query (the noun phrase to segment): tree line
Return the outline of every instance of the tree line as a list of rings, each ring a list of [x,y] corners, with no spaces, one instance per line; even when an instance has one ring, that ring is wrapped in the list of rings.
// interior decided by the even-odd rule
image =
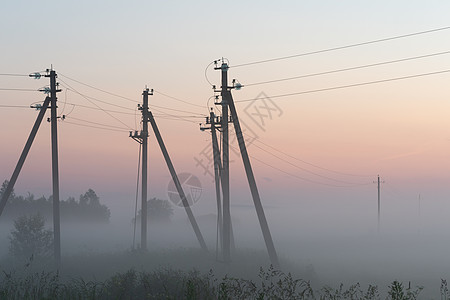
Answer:
[[[61,220],[66,221],[89,222],[98,222],[107,223],[110,219],[110,209],[105,205],[100,203],[100,199],[93,189],[89,189],[84,193],[79,196],[78,200],[73,197],[60,201],[60,208]],[[27,196],[18,196],[13,191],[8,199],[7,204],[1,218],[3,220],[14,220],[24,215],[39,214],[48,220],[52,218],[53,205],[52,196],[46,197],[44,196],[37,198],[29,192]],[[5,180],[0,189],[0,198],[1,198],[8,184],[8,180]]]

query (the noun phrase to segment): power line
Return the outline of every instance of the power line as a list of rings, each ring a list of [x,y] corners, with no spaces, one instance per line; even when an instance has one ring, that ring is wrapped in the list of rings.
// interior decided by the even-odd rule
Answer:
[[[90,109],[101,111],[105,111],[114,113],[130,115],[135,115],[134,113],[130,113],[121,111],[111,110],[103,109],[96,107],[89,106],[78,104],[70,103],[68,102],[65,104],[70,105],[71,105],[75,107],[78,107]]]
[[[7,108],[30,108],[30,106],[18,105],[0,105],[0,107]]]
[[[182,112],[191,114],[196,115],[200,117],[204,117],[207,116],[203,114],[199,114],[195,112],[184,110],[169,108],[153,104],[149,104],[149,106],[158,108],[163,109],[179,112]]]
[[[134,103],[138,103],[137,101],[127,97],[110,92],[106,90],[102,89],[96,87],[82,82],[67,76],[60,73],[59,74],[59,75],[85,86],[89,87],[98,91],[120,98]]]
[[[414,78],[427,76],[441,74],[450,72],[450,68],[446,70],[438,71],[434,72],[418,74],[414,75],[399,77],[392,78],[380,80],[366,82],[346,85],[332,87],[305,91],[285,94],[270,96],[270,98],[278,98],[291,96],[298,95],[314,93],[348,88],[360,86],[375,84],[401,80]],[[238,100],[234,102],[247,102],[257,100],[259,99],[252,99]]]
[[[58,74],[61,75],[61,76],[73,81],[91,88],[108,94],[113,96],[118,97],[123,99],[134,103],[138,103],[138,101],[118,94],[113,93],[103,89],[98,88],[92,85],[84,83],[78,80],[69,77],[60,73]],[[197,114],[194,112],[192,112],[174,109],[162,106],[154,105],[151,106],[174,111],[185,112],[193,114]],[[168,95],[160,92],[156,92],[164,96],[168,97],[172,99],[186,103],[197,106],[197,105],[188,102]],[[106,104],[113,105],[109,103],[108,103]],[[99,101],[101,100],[96,100]],[[198,106],[201,107],[203,106]]]
[[[214,86],[210,81],[207,75],[207,71],[210,66],[217,61],[213,61],[211,62],[207,65],[205,69],[204,74],[206,81],[211,85],[209,86]]]
[[[162,119],[170,120],[181,121],[189,122],[191,123],[198,124],[199,122],[187,119],[184,119],[183,117],[172,115],[169,115],[165,116],[160,116],[155,118]]]
[[[117,129],[104,127],[94,126],[86,124],[82,124],[65,120],[64,123],[67,123],[73,125],[79,126],[92,128],[96,129],[100,129],[105,130],[119,132],[129,131],[128,129],[126,130],[119,130]]]
[[[16,88],[0,88],[0,90],[5,91],[31,91],[35,92],[40,90],[32,89]]]
[[[441,52],[430,54],[400,59],[388,61],[376,63],[364,65],[352,67],[328,71],[309,74],[290,77],[279,79],[272,80],[253,83],[242,85],[246,87],[258,85],[273,83],[285,81],[310,77],[318,76],[347,71],[360,69],[390,64],[419,59],[442,55],[450,53],[450,51],[444,51],[446,52]]]
[[[132,109],[128,107],[126,107],[119,105],[115,104],[102,100],[89,96],[88,96],[70,88],[68,88],[66,89],[72,91],[81,96],[87,98],[91,99],[91,100],[106,104],[112,106],[131,111],[135,111],[135,109]]]
[[[303,171],[314,175],[328,180],[340,183],[351,185],[358,185],[358,183],[350,182],[337,179],[326,176],[309,170],[301,167],[287,160],[282,158],[271,152],[262,148],[257,145],[253,144],[253,146],[254,146],[265,152],[282,161],[290,165]]]
[[[71,117],[69,118],[78,121],[87,123],[102,126],[112,128],[124,130],[130,130],[127,128],[117,126],[104,124],[96,122],[94,122],[86,120],[73,117]],[[64,119],[67,120],[67,119],[68,118]]]
[[[311,163],[294,156],[293,156],[274,147],[265,143],[258,139],[254,140],[272,149],[273,150],[293,159],[309,165],[319,169],[337,174],[342,175],[356,177],[373,177],[373,175],[352,174],[338,171],[327,168],[322,167]]]
[[[233,66],[229,66],[235,68],[245,66],[253,65],[282,60],[305,56],[322,53],[351,48],[366,45],[383,42],[414,36],[440,31],[446,30],[450,29],[450,26],[444,27],[423,31],[407,34],[396,36],[380,39],[364,42],[347,45],[320,50],[309,52],[297,54],[286,56],[263,60],[246,63],[240,64]]]
[[[0,76],[5,76],[20,77],[28,77],[31,75],[27,74],[19,74],[5,73],[1,73]]]
[[[188,102],[188,101],[177,98],[166,94],[158,91],[156,90],[154,90],[154,93],[156,93],[166,97],[180,102],[185,103],[189,105],[203,108],[203,106]]]
[[[331,187],[344,188],[368,185],[372,183],[357,184],[345,185],[338,185],[327,183],[325,183],[309,179],[286,171],[280,168],[274,166],[264,161],[253,156],[248,155],[250,156],[250,157],[258,162],[276,170],[294,178],[295,178],[312,183],[320,185],[330,186]],[[238,149],[230,145],[230,147],[231,147],[237,151],[238,151]]]
[[[294,178],[320,185],[324,185],[326,186],[342,188],[347,187],[354,187],[368,185],[372,183],[363,183],[359,184],[355,183],[348,183],[348,185],[339,185],[321,182],[317,181],[297,175],[286,171],[280,168],[274,166],[264,161],[253,156],[248,155],[251,157],[251,158],[267,166],[283,173]],[[237,151],[239,150],[235,147],[231,145],[229,145],[229,146]],[[328,178],[326,179],[330,179],[332,178]]]
[[[191,116],[184,116],[168,114],[160,110],[155,110],[162,114],[160,116],[156,115],[154,115],[155,117],[164,119],[173,120],[177,120],[189,122],[198,124],[198,122],[190,120],[184,119],[185,118],[199,118],[201,117]],[[71,103],[67,102],[66,104],[71,106],[78,107],[95,110],[101,111],[105,111],[113,113],[123,114],[130,115],[135,115],[135,113],[131,113],[113,110],[109,110],[96,107],[89,106],[78,104]]]
[[[126,126],[126,127],[131,129],[131,127],[130,127],[122,121],[107,111],[102,108],[94,102],[87,97],[80,93],[74,89],[69,85],[67,83],[60,79],[61,83],[62,82],[72,90],[76,92],[90,102],[90,103],[95,105],[96,106],[105,113],[117,121]]]

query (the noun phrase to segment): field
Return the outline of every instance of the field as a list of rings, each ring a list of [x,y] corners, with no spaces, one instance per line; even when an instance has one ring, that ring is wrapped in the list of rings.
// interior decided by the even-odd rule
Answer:
[[[321,287],[313,286],[309,280],[305,279],[309,274],[302,273],[302,269],[287,261],[281,262],[291,270],[287,273],[277,270],[270,266],[258,267],[265,259],[265,253],[253,251],[239,251],[235,253],[235,262],[228,264],[215,261],[214,256],[197,249],[179,249],[168,251],[132,252],[65,257],[59,273],[52,270],[53,259],[35,261],[32,257],[26,261],[3,261],[0,290],[0,299],[385,299],[420,299],[421,287],[412,287],[397,281],[392,282],[387,289],[387,294],[382,296],[377,286],[369,285],[365,287],[357,283],[346,287],[342,284],[336,287],[325,286]],[[440,291],[442,299],[447,299],[449,295],[445,281],[443,280]],[[201,261],[205,263],[196,264]]]

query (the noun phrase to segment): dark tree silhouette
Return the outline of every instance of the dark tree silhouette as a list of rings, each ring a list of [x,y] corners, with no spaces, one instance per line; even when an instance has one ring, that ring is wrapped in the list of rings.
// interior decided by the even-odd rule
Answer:
[[[147,218],[148,222],[170,222],[173,214],[173,208],[171,204],[168,200],[163,200],[155,198],[153,198],[147,201]],[[141,210],[139,210],[137,218],[138,222],[141,218]]]
[[[93,189],[87,189],[89,190],[80,196],[78,201],[71,197],[60,202],[61,216],[61,221],[87,222],[109,222],[110,216],[110,211],[108,207],[100,203],[100,199]],[[8,203],[0,220],[1,221],[6,219],[13,220],[24,214],[32,214],[38,212],[45,218],[52,218],[52,196],[47,198],[43,196],[36,199],[34,195],[30,193],[25,197],[15,195],[14,191],[9,198]],[[7,186],[8,182],[6,179],[0,189],[0,196],[2,195]]]

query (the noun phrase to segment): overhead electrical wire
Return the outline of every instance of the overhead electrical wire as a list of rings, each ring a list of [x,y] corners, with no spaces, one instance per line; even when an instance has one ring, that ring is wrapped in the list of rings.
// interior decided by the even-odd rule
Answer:
[[[125,112],[121,111],[112,110],[104,109],[96,107],[89,106],[78,104],[70,103],[68,102],[65,104],[70,105],[71,105],[75,107],[79,107],[89,109],[95,110],[104,111],[121,114],[132,115],[134,115],[134,113]]]
[[[164,109],[178,112],[188,113],[194,115],[200,116],[202,117],[206,116],[204,114],[200,114],[195,112],[183,110],[170,108],[165,107],[153,104],[149,104],[149,107],[155,107],[160,109]]]
[[[133,99],[114,93],[108,91],[80,81],[75,79],[59,73],[61,76],[78,83],[104,93],[117,97],[124,99],[137,104],[139,102]],[[184,112],[192,114],[197,114],[197,113],[190,111],[175,109],[163,106],[151,104],[150,106],[173,111]],[[163,96],[168,97],[175,100],[190,104],[196,106],[202,107],[203,106],[193,104],[187,101],[171,96],[161,92],[156,91],[156,93],[160,94]],[[107,104],[112,105],[113,105],[113,104],[106,102]],[[113,106],[117,106],[120,107],[122,106],[115,105]]]
[[[356,177],[374,177],[374,175],[360,175],[352,174],[336,171],[318,166],[310,163],[288,154],[280,150],[261,141],[257,138],[253,137],[249,135],[245,135],[250,138],[251,138],[255,141],[264,145],[271,149],[280,153],[286,156],[301,162],[323,170],[331,172],[336,174],[341,175]],[[359,183],[350,182],[337,179],[314,172],[310,170],[306,169],[291,162],[253,143],[252,145],[265,152],[290,165],[306,172],[332,181],[354,185],[359,185]]]
[[[210,66],[217,61],[213,61],[211,62],[207,65],[205,69],[204,74],[206,81],[211,85],[209,86],[214,86],[210,81],[207,75],[207,71]]]
[[[356,177],[374,177],[374,175],[370,175],[354,174],[338,171],[316,165],[289,154],[274,147],[263,142],[259,139],[255,139],[256,142],[260,143],[269,148],[286,156],[303,163],[322,170],[334,173],[340,175]]]
[[[174,116],[169,115],[165,116],[155,116],[155,118],[160,119],[172,120],[179,121],[183,121],[192,123],[196,124],[200,123],[199,122],[187,119],[183,119],[185,118],[178,116]]]
[[[280,160],[292,166],[305,172],[322,178],[339,183],[341,183],[351,185],[358,185],[359,183],[350,182],[338,179],[332,178],[331,177],[320,174],[304,168],[285,159],[273,153],[272,152],[262,148],[257,145],[253,144],[253,146],[271,155],[279,160]]]
[[[81,119],[74,117],[70,117],[71,120],[73,120],[87,123],[102,126],[117,129],[126,130],[130,130],[127,128],[111,125],[109,125],[101,123],[90,121],[82,119]],[[64,120],[67,120],[67,116],[66,119]]]
[[[432,57],[446,54],[450,54],[450,51],[441,52],[424,55],[406,58],[388,61],[357,66],[321,72],[302,75],[284,78],[265,81],[247,84],[244,84],[243,87],[248,87],[253,86],[273,83],[286,81],[304,78],[324,75],[342,72],[360,69],[378,66],[396,63],[414,60]]]
[[[126,130],[122,130],[111,128],[106,127],[94,126],[86,124],[82,124],[70,121],[71,120],[64,120],[64,124],[65,123],[78,126],[87,127],[96,129],[109,130],[107,131],[123,132],[129,131],[128,129]]]
[[[30,108],[30,106],[20,105],[0,105],[0,107],[7,108]]]
[[[185,100],[180,99],[166,94],[156,90],[154,90],[154,93],[156,93],[171,99],[184,103],[189,105],[203,108],[203,106],[201,105],[196,104],[189,102]]]
[[[345,49],[367,45],[372,44],[384,42],[409,37],[431,33],[450,29],[450,26],[443,27],[424,31],[417,32],[401,35],[385,38],[363,42],[330,48],[308,52],[297,54],[279,57],[240,64],[233,66],[229,66],[233,68],[265,63],[276,61],[283,60],[305,56],[322,53]]]
[[[134,109],[127,107],[111,103],[107,101],[98,99],[90,96],[88,96],[70,88],[66,87],[66,89],[67,89],[74,92],[75,93],[83,97],[88,98],[94,101],[95,101],[108,105],[120,108],[125,110],[134,111],[135,111]]]
[[[87,100],[92,104],[96,106],[106,114],[110,116],[110,117],[114,119],[128,128],[132,129],[131,128],[131,127],[122,121],[118,118],[113,115],[107,111],[105,110],[101,107],[91,100],[86,96],[80,93],[65,82],[64,81],[60,79],[61,82],[72,90],[74,91]]]
[[[294,178],[295,178],[312,183],[316,184],[321,185],[339,188],[344,188],[362,186],[367,185],[372,183],[355,184],[345,185],[340,185],[328,183],[321,182],[309,179],[286,171],[280,168],[267,163],[263,160],[257,158],[253,156],[249,155],[249,157],[258,162],[276,170]],[[239,149],[231,145],[229,145],[229,146],[237,151],[239,151]]]
[[[17,88],[0,88],[0,90],[5,91],[20,91],[39,92],[39,90],[37,89],[33,89]]]
[[[281,172],[291,177],[305,181],[316,184],[321,185],[340,188],[353,187],[363,186],[371,184],[372,183],[347,183],[347,185],[340,185],[329,183],[316,181],[302,176],[300,176],[284,170],[280,168],[267,163],[263,160],[259,159],[254,156],[249,155],[250,158],[257,161],[262,164]],[[231,145],[228,146],[238,152],[241,151],[237,148]],[[202,131],[206,133],[208,132],[204,131]]]
[[[279,98],[292,96],[306,94],[335,90],[355,87],[369,85],[382,83],[402,80],[415,78],[428,76],[446,73],[450,73],[450,69],[445,70],[437,71],[434,72],[424,73],[406,76],[391,78],[379,80],[372,81],[359,83],[345,85],[326,88],[317,89],[291,93],[276,95],[270,96],[271,99],[275,98]],[[253,99],[236,100],[235,103],[244,102],[254,101],[259,99]]]
[[[28,74],[19,74],[5,73],[1,73],[0,76],[4,76],[19,77],[30,77],[30,75]]]
[[[110,92],[106,90],[102,89],[96,87],[82,82],[67,76],[60,73],[57,73],[61,76],[78,83],[82,85],[86,86],[93,89],[110,95],[113,96],[135,103],[139,103],[139,102],[133,99],[117,94]]]

